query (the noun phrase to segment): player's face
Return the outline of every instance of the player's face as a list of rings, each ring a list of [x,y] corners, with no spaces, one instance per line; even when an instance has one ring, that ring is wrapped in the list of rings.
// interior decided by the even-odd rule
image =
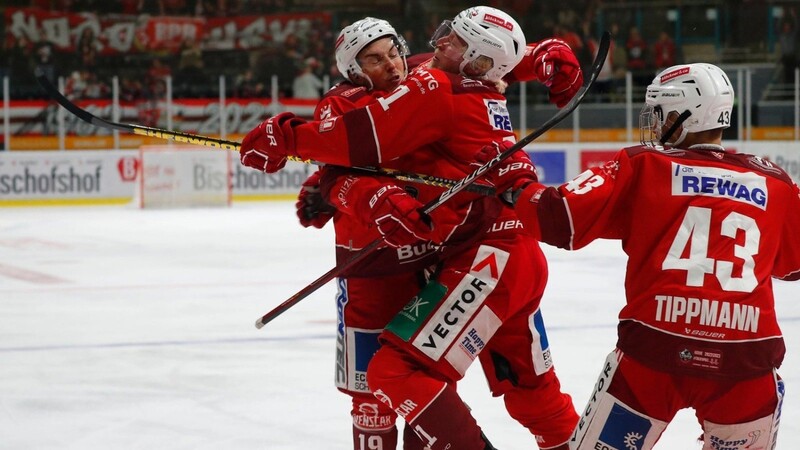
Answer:
[[[435,47],[434,56],[432,62],[431,67],[440,69],[447,72],[456,73],[460,73],[460,65],[463,60],[463,56],[467,48],[467,43],[451,30],[450,33],[437,39],[434,43]]]
[[[377,40],[371,43],[359,52],[357,60],[364,74],[369,77],[373,84],[373,89],[383,91],[392,91],[405,79],[406,73],[404,60],[391,37],[386,37]]]

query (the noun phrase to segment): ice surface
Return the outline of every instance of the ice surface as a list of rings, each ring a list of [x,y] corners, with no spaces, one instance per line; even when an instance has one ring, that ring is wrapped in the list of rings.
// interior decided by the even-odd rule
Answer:
[[[189,449],[350,450],[349,399],[333,387],[334,347],[334,287],[330,283],[258,331],[253,325],[255,320],[334,266],[331,230],[304,229],[297,225],[291,202],[237,204],[229,209],[140,210],[128,207],[72,207],[0,209],[0,449]],[[550,280],[543,306],[555,363],[564,388],[582,411],[605,357],[615,343],[616,314],[623,304],[624,257],[618,242],[602,241],[573,254],[546,246],[550,267]],[[793,449],[800,443],[800,406],[797,401],[800,341],[800,283],[775,282],[778,312],[789,350],[781,374],[787,385],[778,449]],[[491,397],[477,363],[458,388],[492,441],[501,450],[536,448],[532,437],[507,415],[500,400]],[[692,449],[701,431],[690,411],[683,411],[669,427],[656,449]]]

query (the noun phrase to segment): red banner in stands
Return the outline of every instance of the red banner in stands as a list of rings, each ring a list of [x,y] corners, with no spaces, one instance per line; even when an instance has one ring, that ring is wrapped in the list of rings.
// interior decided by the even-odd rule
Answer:
[[[5,11],[6,42],[12,43],[21,39],[32,44],[49,42],[60,52],[74,52],[82,35],[89,29],[96,40],[95,45],[100,54],[110,54],[162,50],[171,51],[179,47],[184,41],[195,42],[200,41],[204,50],[257,48],[269,43],[282,43],[289,33],[301,37],[327,29],[330,25],[331,17],[329,13],[305,13],[211,18],[180,16],[146,16],[113,15],[101,16],[91,13],[72,14],[32,8],[19,8],[7,7]]]

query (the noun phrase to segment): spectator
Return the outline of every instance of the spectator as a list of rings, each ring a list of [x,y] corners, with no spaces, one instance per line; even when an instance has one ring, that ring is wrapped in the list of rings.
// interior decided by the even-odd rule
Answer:
[[[632,72],[634,83],[638,86],[645,86],[652,80],[652,74],[648,71],[647,54],[648,44],[642,37],[637,27],[630,27],[629,34],[626,42],[627,58],[627,69]]]
[[[164,64],[160,58],[154,58],[149,69],[148,70],[145,79],[145,86],[147,90],[147,94],[153,99],[157,99],[163,97],[166,92],[166,77],[171,75],[171,71],[170,67]]]
[[[161,0],[138,0],[138,4],[136,7],[136,13],[138,14],[159,15],[163,15]]]
[[[30,75],[30,64],[32,60],[32,46],[30,42],[23,34],[15,39],[13,37],[6,41],[11,43],[8,52],[8,59],[7,59],[9,71],[8,73],[13,81],[22,80]]]
[[[294,79],[293,84],[293,97],[299,99],[319,99],[321,94],[321,90],[323,86],[322,82],[315,72],[319,65],[318,61],[314,58],[308,58],[303,65],[302,69]]]
[[[139,14],[143,12],[139,8],[140,4],[140,0],[119,0],[118,8],[118,12],[122,14]]]
[[[306,61],[310,58],[316,59],[317,63],[315,66],[314,73],[319,77],[324,76],[324,70],[323,65],[319,62],[324,60],[326,56],[331,54],[331,50],[329,47],[328,42],[333,42],[332,38],[325,40],[323,38],[323,34],[320,30],[312,28],[308,33],[305,53],[304,51]],[[325,25],[318,23],[320,27]]]
[[[197,0],[195,7],[195,15],[205,17],[221,17],[226,15],[225,6],[225,2],[222,0]]]
[[[96,99],[108,97],[111,91],[110,86],[104,82],[98,79],[95,72],[83,69],[82,74],[85,81],[85,86],[84,97],[90,99]]]
[[[797,29],[794,20],[785,20],[781,22],[781,29],[778,37],[778,41],[780,48],[780,61],[782,68],[782,83],[794,83],[794,73],[797,66]],[[794,19],[794,10],[791,11],[792,17]]]
[[[11,49],[4,44],[0,49],[0,83],[5,77],[9,76],[11,68],[10,63],[10,53]]]
[[[653,47],[653,54],[656,71],[659,72],[669,67],[674,66],[677,62],[676,47],[673,40],[666,31],[661,31],[657,40]]]
[[[563,25],[558,24],[553,27],[553,36],[562,40],[566,42],[577,56],[582,51],[584,47],[583,42],[580,36],[574,31],[567,27]]]
[[[271,76],[281,69],[282,62],[280,60],[280,56],[278,46],[272,41],[267,41],[264,44],[254,48],[248,52],[248,67],[252,70],[254,79],[267,84],[271,83]]]
[[[54,59],[55,59],[55,49],[52,43],[48,41],[41,41],[35,45],[33,56],[32,54],[34,67],[42,71],[44,75],[51,83],[56,84],[58,76]]]
[[[97,63],[97,56],[100,49],[100,44],[95,35],[95,31],[90,26],[83,29],[77,43],[76,48],[78,56],[79,69],[95,70]]]
[[[612,40],[611,45],[603,66],[596,79],[593,90],[595,95],[596,102],[609,102],[614,89],[614,78],[613,49],[616,45]],[[590,34],[588,20],[583,25],[584,31],[584,37],[587,49],[590,53],[593,60],[595,58],[599,49],[599,42]]]
[[[344,76],[340,72],[337,66],[336,61],[334,56],[328,57],[327,73],[333,85],[344,80]]]
[[[30,7],[35,8],[41,9],[54,12],[70,12],[72,5],[72,0],[30,0]]]
[[[261,97],[267,94],[263,83],[256,80],[252,69],[246,69],[242,74],[238,75],[235,81],[234,96],[241,98],[246,98]]]
[[[71,100],[78,100],[84,98],[87,85],[87,81],[84,76],[84,72],[75,69],[70,75],[65,84],[65,96]]]
[[[304,58],[304,53],[301,48],[300,42],[297,36],[293,32],[286,35],[282,48],[279,47],[277,61],[272,62],[271,72],[277,75],[281,94],[288,97],[292,96],[292,88],[293,80],[297,73],[297,70],[302,67]]]
[[[182,44],[178,62],[177,72],[179,76],[183,76],[190,78],[197,75],[201,75],[204,68],[203,54],[199,41],[186,38]]]
[[[186,0],[158,0],[159,9],[160,15],[175,16],[186,16],[190,15],[194,12]]]
[[[137,79],[125,76],[121,78],[120,87],[120,100],[124,102],[136,102],[144,98],[144,89],[141,82]]]
[[[610,29],[613,38],[609,52],[611,62],[613,71],[613,83],[615,92],[620,87],[624,86],[626,74],[628,70],[627,62],[628,60],[627,53],[626,42],[621,33],[619,28],[619,24],[615,22],[611,24]]]

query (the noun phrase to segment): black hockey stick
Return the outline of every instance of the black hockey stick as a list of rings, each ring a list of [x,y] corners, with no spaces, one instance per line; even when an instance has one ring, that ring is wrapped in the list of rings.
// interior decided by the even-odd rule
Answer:
[[[610,33],[606,31],[602,36],[596,57],[593,63],[589,77],[568,104],[538,128],[458,182],[438,197],[432,200],[422,207],[421,211],[427,214],[434,210],[448,199],[465,189],[480,177],[517,151],[541,136],[569,115],[577,108],[593,85],[605,61],[610,45]],[[384,239],[376,239],[351,257],[341,265],[335,267],[258,319],[254,325],[259,329],[265,325],[352,266],[361,261],[382,243]]]
[[[78,118],[97,127],[178,142],[235,151],[240,151],[241,144],[237,142],[210,137],[133,124],[128,124],[109,121],[98,117],[86,110],[81,108],[64,96],[47,78],[42,70],[38,66],[35,70],[36,79],[50,97]],[[403,172],[384,168],[370,167],[348,167],[347,170],[363,174],[385,176],[403,181],[423,184],[446,188],[454,186],[457,181],[429,175]],[[486,185],[476,185],[469,188],[471,192],[489,196],[496,195],[493,187]],[[288,157],[292,161],[323,166],[323,163],[296,157]]]

